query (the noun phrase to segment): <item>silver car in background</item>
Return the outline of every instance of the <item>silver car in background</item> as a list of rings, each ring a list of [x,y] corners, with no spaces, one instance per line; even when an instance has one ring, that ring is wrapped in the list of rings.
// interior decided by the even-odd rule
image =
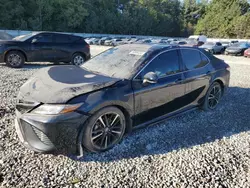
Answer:
[[[198,48],[201,48],[213,54],[222,53],[224,53],[225,49],[225,47],[219,42],[208,42],[203,45]]]

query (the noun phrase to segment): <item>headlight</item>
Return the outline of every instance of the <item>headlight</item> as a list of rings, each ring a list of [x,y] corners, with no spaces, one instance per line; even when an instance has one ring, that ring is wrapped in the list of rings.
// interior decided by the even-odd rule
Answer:
[[[66,105],[61,105],[57,104],[59,105],[45,104],[40,106],[32,111],[31,113],[46,115],[52,115],[63,114],[75,111],[77,109],[83,104],[81,103],[77,104],[69,105],[64,104]]]

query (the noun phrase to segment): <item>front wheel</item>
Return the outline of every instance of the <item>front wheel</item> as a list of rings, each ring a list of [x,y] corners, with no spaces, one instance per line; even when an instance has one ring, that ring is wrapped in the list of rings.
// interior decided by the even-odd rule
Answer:
[[[212,84],[209,89],[205,97],[205,100],[202,106],[202,109],[206,111],[215,109],[219,103],[222,96],[222,89],[221,85],[217,82],[216,82]]]
[[[25,61],[24,55],[20,52],[18,51],[13,51],[9,52],[6,56],[6,62],[7,66],[14,68],[21,68],[23,65]]]
[[[83,130],[83,134],[82,140],[83,146],[88,150],[92,152],[100,152],[105,151],[112,148],[115,145],[120,142],[123,137],[125,132],[126,124],[125,117],[121,110],[115,107],[106,107],[97,112],[87,121]]]
[[[72,58],[71,63],[76,66],[82,66],[80,65],[84,64],[85,60],[85,58],[82,54],[78,53],[77,53],[73,55]]]

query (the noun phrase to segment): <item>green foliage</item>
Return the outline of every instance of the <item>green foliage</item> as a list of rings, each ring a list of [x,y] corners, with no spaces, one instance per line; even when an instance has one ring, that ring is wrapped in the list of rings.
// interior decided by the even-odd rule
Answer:
[[[0,6],[0,14],[1,18],[0,23],[0,27],[6,29],[40,30],[81,32],[100,33],[132,34],[149,35],[155,35],[172,36],[181,35],[182,19],[182,11],[179,1],[169,0],[137,0],[121,0],[119,1],[125,5],[122,13],[117,10],[118,5],[116,1],[104,0],[21,0],[2,0]]]
[[[243,21],[246,25],[244,26],[250,25],[245,22],[245,20],[250,16],[246,15],[245,15],[249,9],[249,5],[246,0],[213,0],[209,5],[206,10],[206,12],[203,18],[199,20],[199,21],[196,28],[196,32],[197,34],[201,32],[211,37],[228,37],[232,38],[239,37],[245,38],[246,31],[245,30],[243,26],[242,28],[242,23]]]
[[[248,13],[249,5],[246,0],[202,0],[198,4],[196,0],[183,0],[181,1],[175,0],[106,0],[16,0],[1,0],[0,7],[0,28],[5,29],[39,30],[56,31],[76,32],[97,33],[123,34],[146,35],[171,36],[188,36],[194,33],[198,33],[202,32],[211,37],[238,37],[243,38],[250,37],[250,17]],[[118,2],[124,5],[123,10],[118,10]]]

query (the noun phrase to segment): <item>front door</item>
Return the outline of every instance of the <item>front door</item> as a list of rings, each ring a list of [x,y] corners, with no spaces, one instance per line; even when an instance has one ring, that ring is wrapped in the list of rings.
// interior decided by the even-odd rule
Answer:
[[[184,95],[185,90],[185,86],[182,82],[184,77],[181,72],[181,68],[179,60],[178,50],[170,50],[159,55],[148,64],[139,74],[133,81],[132,85],[134,92],[135,108],[135,112],[134,121],[136,125],[152,120],[156,118],[177,110],[182,108],[182,98]],[[143,83],[143,76],[149,72],[153,72],[157,74],[158,78],[157,83],[147,84]]]
[[[54,48],[52,40],[52,35],[50,34],[40,34],[31,39],[31,53],[30,61],[54,61]]]

